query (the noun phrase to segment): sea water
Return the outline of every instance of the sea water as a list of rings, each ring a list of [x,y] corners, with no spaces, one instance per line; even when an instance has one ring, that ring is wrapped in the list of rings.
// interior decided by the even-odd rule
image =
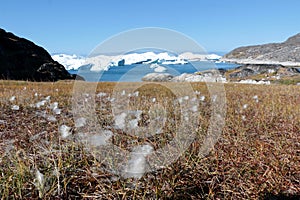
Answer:
[[[86,81],[95,82],[138,82],[142,81],[142,77],[149,73],[153,73],[155,72],[153,68],[151,68],[151,64],[133,64],[135,65],[116,66],[112,66],[106,71],[95,72],[87,69],[73,70],[68,70],[72,74],[77,74],[85,78]],[[194,73],[199,71],[203,71],[211,69],[232,69],[238,66],[236,64],[226,63],[217,63],[205,61],[197,61],[182,65],[180,64],[174,64],[168,65],[158,64],[167,69],[162,73],[168,73],[177,76],[184,73]]]

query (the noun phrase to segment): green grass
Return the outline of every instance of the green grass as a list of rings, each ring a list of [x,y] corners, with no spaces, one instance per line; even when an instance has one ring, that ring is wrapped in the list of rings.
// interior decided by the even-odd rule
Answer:
[[[284,85],[269,85],[225,84],[227,113],[225,121],[226,123],[221,136],[208,155],[199,158],[199,152],[208,127],[211,108],[209,93],[204,83],[193,83],[192,87],[206,97],[205,101],[199,103],[199,125],[197,129],[188,131],[196,132],[197,137],[182,156],[177,161],[166,167],[157,171],[146,173],[141,179],[135,180],[131,178],[120,178],[105,169],[104,158],[89,150],[74,137],[82,130],[88,131],[93,127],[75,128],[72,116],[72,100],[73,82],[38,83],[10,81],[0,81],[0,108],[1,112],[0,121],[0,191],[1,199],[74,199],[78,198],[93,199],[244,199],[257,199],[270,198],[275,196],[282,198],[300,198],[300,86]],[[136,104],[139,109],[148,111],[151,106],[151,99],[155,97],[157,101],[167,108],[169,121],[165,125],[162,135],[158,137],[142,138],[132,136],[111,128],[114,134],[113,143],[123,149],[130,150],[133,145],[149,143],[156,149],[164,146],[172,139],[174,130],[180,117],[171,102],[176,98],[169,90],[156,84],[148,84],[137,89],[140,93],[139,97],[133,99],[129,107]],[[45,111],[50,115],[51,109],[46,106],[39,109],[31,106],[49,95],[51,96],[51,102],[57,101],[63,112],[59,115],[55,115],[57,122],[50,122],[42,117],[36,115],[36,111]],[[112,126],[111,104],[103,99],[97,99],[96,114],[101,125]],[[73,136],[67,139],[62,138],[58,130],[62,123],[73,128]],[[113,93],[116,83],[100,83],[97,88],[97,92]],[[139,83],[122,83],[123,88],[133,88]],[[38,170],[44,177],[44,182],[40,184],[36,176]],[[15,111],[10,108],[14,104],[19,105],[21,110]],[[10,96],[17,96],[14,102],[9,102]],[[258,102],[252,97],[258,96]],[[36,98],[35,93],[42,94]],[[248,108],[242,108],[246,103]],[[135,141],[128,144],[128,140]],[[167,83],[175,85],[180,83]]]

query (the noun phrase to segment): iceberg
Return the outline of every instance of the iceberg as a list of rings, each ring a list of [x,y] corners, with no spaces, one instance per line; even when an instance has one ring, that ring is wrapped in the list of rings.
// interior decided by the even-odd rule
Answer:
[[[77,70],[80,68],[84,69],[84,66],[91,66],[88,70],[95,71],[107,71],[110,67],[115,66],[119,66],[139,64],[153,64],[174,65],[174,64],[178,65],[182,65],[186,64],[190,61],[212,61],[216,62],[220,60],[221,56],[214,54],[197,54],[190,52],[186,52],[179,55],[174,55],[167,52],[156,53],[151,51],[147,52],[141,53],[130,53],[122,55],[99,55],[85,58],[80,56],[63,54],[58,54],[52,55],[53,59],[61,64],[68,70]],[[156,72],[164,72],[163,68],[158,68]]]
[[[160,72],[164,72],[168,69],[164,67],[159,65],[156,63],[152,64],[150,66],[151,69],[154,69],[154,71],[160,73]]]
[[[64,66],[66,70],[76,70],[80,67],[84,65],[85,65],[85,58],[80,56],[74,55],[76,54],[71,55],[63,54],[55,54],[53,55],[52,56],[53,60],[57,61],[58,62]]]

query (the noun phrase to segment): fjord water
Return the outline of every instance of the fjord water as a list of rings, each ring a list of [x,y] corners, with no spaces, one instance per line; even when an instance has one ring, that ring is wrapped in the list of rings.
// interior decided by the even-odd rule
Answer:
[[[116,66],[110,67],[108,71],[95,72],[88,70],[68,70],[72,74],[80,74],[80,76],[84,77],[86,81],[95,82],[139,82],[143,80],[141,80],[146,74],[154,72],[154,69],[150,68],[151,64],[132,64],[134,65]],[[184,73],[194,73],[198,71],[203,71],[211,69],[232,69],[238,66],[236,64],[226,63],[216,63],[204,61],[197,61],[186,64],[182,65],[178,64],[165,65],[159,64],[167,69],[163,73],[168,73],[177,76]]]

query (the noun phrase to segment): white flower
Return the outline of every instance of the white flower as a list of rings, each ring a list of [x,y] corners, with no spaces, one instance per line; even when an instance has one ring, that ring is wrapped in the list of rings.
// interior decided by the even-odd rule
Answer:
[[[201,96],[200,99],[200,101],[204,101],[205,100],[205,96]]]
[[[45,182],[44,175],[38,170],[37,169],[35,174],[36,178],[35,185],[36,186],[39,192],[39,198],[43,198],[44,194]]]
[[[107,93],[101,92],[97,94],[97,97],[103,97],[107,96]]]
[[[200,95],[202,93],[199,91],[195,91],[196,96],[197,95]]]
[[[138,179],[142,177],[145,172],[146,166],[147,168],[146,156],[152,153],[153,149],[153,147],[147,144],[145,145],[138,146],[133,149],[133,152],[131,152],[130,159],[125,167],[124,171],[124,177],[127,178],[133,177],[134,178]]]
[[[244,121],[246,120],[246,116],[243,115],[242,118],[243,122]]]
[[[259,102],[258,97],[256,94],[254,97],[253,95],[253,98],[256,102],[257,104]]]
[[[47,96],[45,99],[46,101],[50,101],[51,97],[52,96]]]
[[[19,110],[20,109],[18,105],[14,105],[10,108],[13,110]]]
[[[182,98],[185,100],[189,100],[189,96],[186,96]]]
[[[44,106],[47,101],[45,100],[43,100],[41,101],[37,103],[36,102],[36,107],[39,108],[42,106]]]
[[[81,118],[76,119],[75,122],[75,127],[78,128],[85,126],[86,122],[86,118],[81,117]]]
[[[71,127],[65,126],[67,125],[62,125],[61,127],[60,125],[59,131],[61,134],[62,138],[66,138],[70,135],[72,134],[71,131]]]
[[[13,96],[8,100],[12,102],[15,101],[16,97],[14,96]]]

